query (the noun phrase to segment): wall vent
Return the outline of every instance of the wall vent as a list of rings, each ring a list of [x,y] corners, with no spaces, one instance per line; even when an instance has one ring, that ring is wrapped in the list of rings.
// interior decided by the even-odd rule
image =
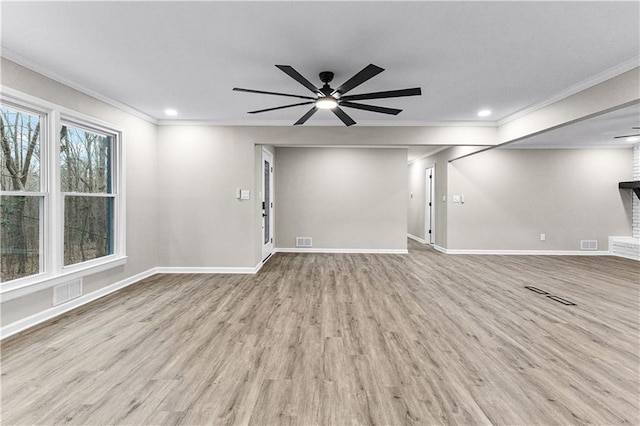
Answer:
[[[82,279],[78,279],[54,287],[53,292],[53,307],[63,303],[81,296],[83,293],[83,286]]]
[[[312,237],[296,237],[296,247],[312,247]]]
[[[580,249],[583,250],[597,250],[598,248],[598,244],[597,240],[581,240],[580,243]]]

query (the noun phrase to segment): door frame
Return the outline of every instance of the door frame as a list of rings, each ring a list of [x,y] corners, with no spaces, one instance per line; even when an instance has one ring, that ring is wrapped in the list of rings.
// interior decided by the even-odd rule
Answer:
[[[262,261],[266,260],[274,251],[274,178],[273,154],[267,149],[264,147],[262,148],[261,165],[260,169],[262,177],[261,204],[262,202],[262,230],[261,237]],[[266,190],[267,182],[265,178],[265,162],[269,163],[268,195]],[[268,220],[269,241],[265,242],[267,238],[265,225],[266,223],[265,214]],[[269,205],[265,206],[267,198]]]
[[[425,200],[424,207],[425,205],[424,224],[424,239],[427,244],[435,244],[435,191],[436,165],[432,164],[425,167]]]

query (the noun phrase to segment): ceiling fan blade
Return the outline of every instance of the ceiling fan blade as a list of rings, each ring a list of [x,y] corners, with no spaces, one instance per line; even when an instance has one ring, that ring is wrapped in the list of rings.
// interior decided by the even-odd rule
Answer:
[[[332,92],[333,95],[337,92],[342,94],[346,93],[356,87],[375,76],[385,70],[384,69],[372,64],[370,64],[360,71]]]
[[[314,103],[315,102],[301,102],[303,103],[299,103],[287,105],[271,108],[259,110],[251,111],[247,112],[250,114],[253,114],[271,111],[283,109],[297,106],[306,105]]]
[[[632,129],[640,129],[640,127],[632,127]]]
[[[276,65],[277,69],[278,68],[311,91],[317,94],[321,94],[320,90],[299,73],[292,67],[288,65]]]
[[[623,138],[635,137],[640,136],[640,134],[635,134],[631,135],[627,135],[615,136],[614,139]]]
[[[297,95],[289,94],[274,92],[265,91],[249,89],[239,88],[233,88],[233,91],[237,91],[250,93],[254,93],[272,95],[291,97],[305,99],[317,99],[313,97]]]
[[[414,88],[388,91],[367,93],[362,94],[342,96],[341,99],[346,101],[357,100],[375,99],[388,98],[398,97],[415,96],[421,95],[421,88],[417,87],[419,88]]]
[[[346,126],[350,126],[356,124],[356,122],[339,107],[334,107],[336,108],[331,109],[334,113]]]
[[[315,106],[311,109],[301,117],[298,121],[293,124],[295,125],[300,125],[305,123],[317,110],[317,109]]]
[[[398,114],[403,110],[369,105],[357,103],[347,101],[343,101],[339,103],[341,106],[364,110],[374,112],[394,115]]]

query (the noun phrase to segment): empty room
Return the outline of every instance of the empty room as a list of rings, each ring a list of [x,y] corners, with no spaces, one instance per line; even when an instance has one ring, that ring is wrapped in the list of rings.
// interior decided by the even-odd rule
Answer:
[[[549,2],[493,1],[0,1],[0,267],[0,425],[206,425],[210,424],[291,425],[463,425],[640,424],[640,3],[636,1]]]

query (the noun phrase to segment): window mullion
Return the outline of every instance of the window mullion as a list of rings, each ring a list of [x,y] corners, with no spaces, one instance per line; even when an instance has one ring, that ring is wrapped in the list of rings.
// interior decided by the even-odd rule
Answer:
[[[50,232],[48,234],[50,240],[47,246],[49,255],[48,259],[50,263],[50,271],[54,274],[58,274],[62,271],[63,263],[63,220],[64,198],[61,192],[60,173],[60,143],[59,138],[61,127],[60,114],[56,111],[52,111],[47,142],[48,147],[47,153],[50,157],[47,162],[49,169],[48,176],[49,180],[48,185],[50,202],[49,205],[48,223]]]

